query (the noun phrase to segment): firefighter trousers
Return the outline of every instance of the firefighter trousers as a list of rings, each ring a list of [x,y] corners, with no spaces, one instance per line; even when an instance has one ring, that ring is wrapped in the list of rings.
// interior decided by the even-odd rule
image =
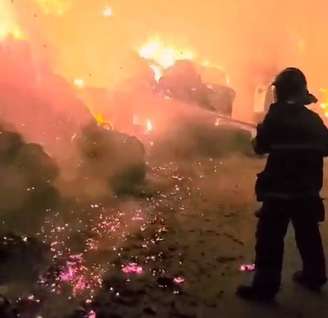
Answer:
[[[286,201],[280,200],[273,200],[264,202],[257,226],[256,239],[256,270],[254,278],[253,285],[262,290],[268,292],[276,293],[280,288],[284,249],[284,238],[287,232],[290,221],[294,228],[296,242],[303,264],[303,273],[307,280],[314,282],[321,282],[326,280],[326,271],[325,260],[321,237],[319,229],[319,220],[321,221],[323,217],[317,218],[324,213],[324,208],[321,199],[316,200],[292,200]],[[322,208],[322,212],[317,210]]]

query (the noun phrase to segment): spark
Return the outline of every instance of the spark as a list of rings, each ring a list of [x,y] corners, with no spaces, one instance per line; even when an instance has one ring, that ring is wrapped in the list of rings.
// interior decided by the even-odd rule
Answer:
[[[179,285],[184,283],[185,281],[185,279],[183,277],[179,276],[177,277],[176,277],[173,279],[174,283],[178,284]]]
[[[255,264],[244,264],[240,266],[240,271],[243,272],[254,272],[256,268]]]
[[[136,263],[130,263],[122,267],[122,272],[126,274],[135,274],[139,275],[143,274],[144,270],[143,270],[142,266],[141,266]]]
[[[96,314],[92,309],[88,314],[87,318],[96,318]]]

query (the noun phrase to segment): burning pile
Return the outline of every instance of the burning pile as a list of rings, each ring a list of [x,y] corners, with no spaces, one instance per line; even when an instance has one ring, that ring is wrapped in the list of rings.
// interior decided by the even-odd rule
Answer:
[[[5,129],[0,126],[0,173],[2,181],[0,187],[0,214],[3,221],[1,225],[6,228],[14,228],[18,231],[24,232],[38,227],[47,211],[56,205],[58,197],[54,184],[59,172],[56,164],[44,151],[41,146],[36,144],[26,143],[18,133],[12,132]]]
[[[81,155],[80,173],[88,183],[93,178],[104,180],[105,184],[116,192],[128,192],[132,191],[134,187],[140,184],[144,180],[146,173],[145,152],[143,144],[137,138],[126,135],[113,130],[107,130],[95,124],[92,124],[83,129],[82,133],[77,138],[76,142]]]
[[[143,180],[145,173],[145,164],[143,146],[136,139],[112,130],[104,117],[100,114],[94,114],[94,117],[77,95],[75,87],[60,76],[56,75],[49,69],[48,64],[34,59],[32,49],[28,42],[11,39],[0,42],[0,112],[1,120],[7,122],[29,142],[34,142],[41,145],[49,155],[48,160],[55,160],[59,167],[61,177],[67,173],[67,169],[74,170],[78,169],[78,178],[85,180],[89,177],[96,179],[100,182],[107,183],[105,192],[111,189],[119,191],[130,187]],[[34,163],[38,164],[38,154],[35,153],[43,151],[35,144],[26,146],[30,153],[21,155],[21,160],[28,160],[34,150]],[[47,177],[47,173],[41,169],[34,175]],[[40,186],[36,180],[31,186],[25,186],[33,188]],[[12,194],[20,196],[16,190]],[[34,173],[35,169],[31,168],[30,172]],[[24,141],[17,141],[18,145]],[[7,131],[2,137],[7,136]]]

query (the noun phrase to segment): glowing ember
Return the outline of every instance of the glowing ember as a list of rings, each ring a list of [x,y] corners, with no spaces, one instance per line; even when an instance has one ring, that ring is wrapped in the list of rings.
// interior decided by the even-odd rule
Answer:
[[[174,281],[174,283],[179,285],[184,283],[185,281],[185,279],[183,277],[179,276],[180,277],[175,277],[173,281]]]
[[[243,272],[254,272],[256,268],[255,265],[256,264],[244,264],[240,266],[240,271]]]
[[[89,268],[84,265],[83,254],[77,255],[71,255],[68,260],[65,264],[61,269],[58,278],[54,281],[50,281],[45,277],[41,277],[40,283],[45,286],[51,287],[51,291],[55,293],[61,293],[65,285],[72,287],[72,294],[74,297],[86,292],[93,294],[95,290],[102,286],[101,272],[96,269]]]
[[[144,272],[142,267],[136,263],[129,263],[122,268],[122,272],[126,274],[135,274],[140,275]]]

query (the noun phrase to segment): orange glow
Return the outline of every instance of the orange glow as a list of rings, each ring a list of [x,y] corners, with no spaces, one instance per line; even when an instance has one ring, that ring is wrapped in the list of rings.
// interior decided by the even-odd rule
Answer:
[[[85,81],[82,79],[76,79],[72,82],[74,82],[74,84],[76,87],[81,89],[85,87]]]
[[[167,46],[160,40],[156,38],[149,41],[141,47],[138,51],[138,55],[142,58],[148,61],[150,67],[154,73],[155,80],[159,81],[162,76],[164,71],[175,64],[178,60],[194,60],[195,54],[191,50],[181,49],[176,48],[172,46]]]
[[[197,64],[205,68],[221,68],[228,76],[227,83],[237,92],[233,115],[237,118],[248,121],[253,119],[254,92],[259,85],[266,85],[285,66],[294,66],[302,68],[305,72],[312,89],[316,91],[328,83],[328,74],[322,70],[328,69],[328,44],[318,34],[326,34],[328,30],[327,17],[328,1],[318,0],[315,5],[307,0],[294,1],[270,0],[203,1],[178,0],[174,2],[163,0],[152,1],[148,0],[133,1],[129,0],[22,0],[18,1],[0,0],[0,39],[10,36],[17,38],[28,38],[33,51],[34,60],[44,59],[50,63],[49,67],[57,74],[72,83],[76,77],[83,79],[88,87],[94,87],[113,91],[124,86],[132,78],[138,78],[145,72],[145,65],[151,68],[157,81],[161,78],[164,71],[179,60],[193,60]],[[80,90],[85,84],[73,84]],[[267,23],[273,16],[275,17],[275,23]]]
[[[92,113],[92,114],[96,121],[98,125],[106,129],[110,130],[114,127],[112,127],[112,123],[107,119],[106,119],[104,115],[100,113]]]
[[[19,40],[24,39],[24,36],[25,37],[23,32],[17,23],[15,18],[14,13],[8,4],[7,4],[1,0],[0,3],[0,40],[1,40],[7,37],[12,37]]]
[[[147,119],[146,124],[146,131],[150,133],[151,132],[154,130],[154,127],[152,122],[151,119]]]
[[[60,16],[67,12],[70,9],[71,5],[71,0],[36,0],[37,3],[41,8],[45,14],[54,15],[58,15]]]
[[[113,11],[111,7],[110,6],[106,6],[103,11],[103,16],[106,17],[112,17],[113,15]]]
[[[322,101],[320,105],[320,106],[322,109],[324,113],[324,116],[328,118],[328,89],[322,89],[324,88],[320,89],[320,91],[322,95]]]

